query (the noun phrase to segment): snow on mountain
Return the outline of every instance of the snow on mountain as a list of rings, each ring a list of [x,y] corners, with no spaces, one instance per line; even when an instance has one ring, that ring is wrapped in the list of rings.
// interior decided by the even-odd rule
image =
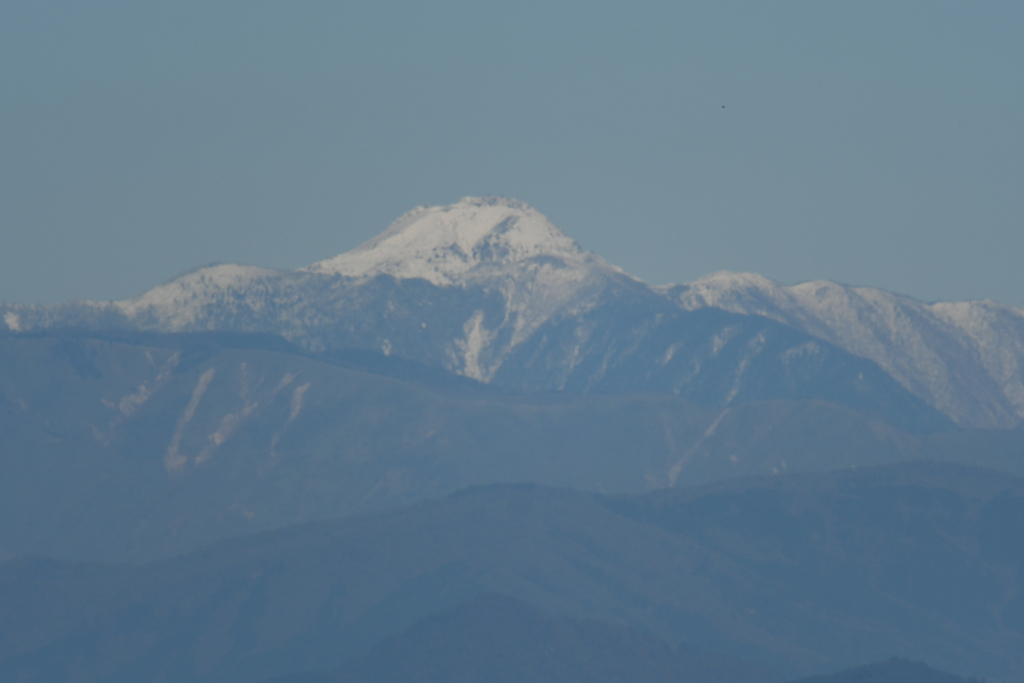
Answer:
[[[293,272],[230,264],[204,266],[160,285],[135,298],[116,302],[70,302],[53,306],[0,305],[0,319],[10,331],[30,331],[54,327],[113,328],[167,332],[218,331],[273,333],[315,352],[356,348],[392,353],[480,380],[527,389],[601,388],[615,372],[630,391],[645,388],[623,374],[641,372],[641,381],[680,389],[722,355],[724,341],[705,347],[702,334],[741,344],[735,330],[746,328],[750,335],[728,382],[737,386],[753,358],[772,345],[815,346],[753,324],[707,318],[707,329],[678,314],[709,308],[770,318],[877,364],[914,395],[964,426],[1011,426],[1024,417],[1024,312],[989,302],[926,304],[878,290],[817,281],[788,288],[757,275],[716,273],[689,284],[652,288],[578,245],[529,205],[508,198],[466,198],[451,206],[419,207],[399,218],[381,235],[357,248]],[[692,356],[676,357],[680,333]],[[833,352],[816,347],[826,357],[850,370]],[[764,362],[786,364],[792,355]]]
[[[158,322],[161,330],[173,332],[200,329],[204,323],[205,307],[214,302],[224,302],[226,293],[236,293],[233,301],[235,309],[246,308],[258,310],[260,306],[260,284],[278,275],[277,271],[258,267],[233,264],[216,264],[195,269],[149,290],[137,298],[115,302],[111,305],[130,319],[148,318]]]
[[[686,310],[713,307],[733,312],[769,317],[831,342],[856,355],[874,360],[903,386],[963,426],[1010,427],[1024,417],[1024,310],[985,301],[927,304],[911,298],[868,287],[853,287],[820,280],[787,287],[757,274],[717,272],[687,284],[658,288]]]
[[[607,278],[641,284],[622,270],[582,248],[527,203],[500,197],[466,198],[450,206],[418,207],[396,220],[384,233],[353,250],[316,263],[304,270],[313,273],[339,275],[360,281],[384,274],[400,279],[422,279],[440,287],[479,286],[500,291],[508,304],[503,324],[514,328],[509,347],[516,346],[559,310],[586,302],[587,297],[579,295],[601,287]],[[493,332],[482,331],[480,316],[467,321],[466,353],[479,357],[479,347]],[[466,365],[469,376],[486,381],[496,368],[481,369],[472,358]]]
[[[166,332],[221,330],[276,333],[312,351],[351,346],[370,347],[441,365],[475,379],[488,382],[510,352],[553,316],[587,307],[609,285],[648,291],[647,286],[576,244],[528,204],[509,199],[468,197],[450,206],[416,208],[398,219],[384,233],[356,249],[296,271],[281,271],[231,264],[202,267],[156,287],[137,298],[115,302],[75,302],[53,306],[0,306],[10,330],[70,325],[88,327],[114,326]],[[464,292],[445,307],[433,305],[438,289]]]
[[[532,207],[522,202],[498,197],[477,198],[467,197],[458,203],[447,206],[418,207],[399,218],[382,234],[353,250],[316,263],[304,270],[362,278],[386,273],[400,279],[421,278],[439,286],[460,284],[475,277],[492,276],[498,269],[536,259],[559,261],[562,266],[579,269],[596,267],[622,273],[602,259],[584,251]]]

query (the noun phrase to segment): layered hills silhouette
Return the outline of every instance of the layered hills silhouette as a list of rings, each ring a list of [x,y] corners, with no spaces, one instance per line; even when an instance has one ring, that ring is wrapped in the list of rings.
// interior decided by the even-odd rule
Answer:
[[[559,619],[591,619],[644,633],[632,655],[641,659],[719,652],[729,661],[757,662],[787,677],[831,672],[898,654],[945,670],[998,679],[1018,678],[1024,671],[1024,605],[1019,588],[1023,557],[1019,540],[1024,530],[1024,480],[973,468],[928,462],[825,473],[741,479],[706,486],[614,497],[527,485],[492,485],[470,489],[445,498],[358,517],[312,523],[218,543],[177,558],[141,565],[115,565],[23,558],[0,564],[0,676],[9,681],[131,681],[140,680],[255,681],[302,672],[367,671],[383,660],[375,646],[420,648],[417,632],[400,636],[423,619],[463,604],[487,593],[501,593]],[[569,642],[578,625],[548,623]]]
[[[899,430],[875,414],[818,399],[739,402],[727,407],[699,405],[669,393],[513,393],[412,362],[367,352],[320,356],[303,352],[276,336],[206,334],[121,333],[15,334],[0,338],[0,467],[0,513],[8,522],[0,528],[0,551],[6,558],[31,553],[78,559],[145,560],[170,556],[228,536],[415,501],[472,485],[527,481],[612,493],[631,493],[740,476],[888,463],[925,457],[976,464],[1024,475],[1024,430],[956,431],[922,435]]]
[[[913,662],[895,657],[887,661],[856,667],[849,670],[830,675],[817,676],[804,679],[793,683],[981,683],[973,678],[968,679],[936,670],[921,662]]]
[[[595,682],[637,681],[645,683],[715,681],[722,683],[778,683],[779,675],[763,667],[737,659],[684,647],[675,648],[647,633],[598,620],[553,617],[517,599],[491,592],[480,594],[416,622],[398,636],[387,638],[363,655],[345,663],[335,671],[323,673],[307,672],[273,679],[272,683],[373,683],[421,681],[425,682],[530,681],[549,683],[584,680]]]
[[[455,606],[420,620],[398,636],[385,639],[362,656],[345,663],[335,671],[322,673],[305,672],[273,679],[265,683],[467,683],[479,681],[504,682],[532,681],[555,683],[583,680],[597,682],[637,681],[654,683],[713,682],[720,683],[777,683],[783,680],[778,674],[751,663],[682,646],[674,648],[648,634],[597,620],[553,617],[518,600],[496,593],[483,593]],[[805,678],[792,683],[980,683],[976,680],[941,672],[923,663],[894,657],[886,661],[852,668],[835,674]]]

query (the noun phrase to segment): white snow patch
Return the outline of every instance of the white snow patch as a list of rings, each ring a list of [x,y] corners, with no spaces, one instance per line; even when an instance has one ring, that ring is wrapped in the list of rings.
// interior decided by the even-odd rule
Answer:
[[[465,340],[456,340],[456,345],[463,353],[464,368],[462,374],[479,381],[488,381],[496,368],[486,371],[480,367],[481,355],[493,339],[495,335],[487,331],[483,326],[484,312],[477,310],[464,325],[463,329],[465,334]]]
[[[308,382],[295,388],[292,394],[290,405],[290,411],[289,416],[282,428],[276,432],[272,438],[269,451],[272,458],[278,458],[276,448],[282,436],[287,429],[294,421],[299,414],[302,408],[305,394],[311,386],[311,382]]]
[[[696,440],[684,454],[669,470],[669,483],[670,487],[674,486],[680,475],[685,467],[693,458],[696,453],[706,444],[707,440],[713,437],[721,421],[730,413],[731,408],[726,407],[705,430],[701,437]]]
[[[711,355],[716,357],[728,342],[738,331],[738,329],[734,327],[727,327],[722,330],[713,336],[711,342]]]
[[[191,398],[179,420],[164,458],[165,469],[170,473],[178,472],[188,459],[178,453],[184,428],[193,417],[200,401],[208,387],[215,373],[215,368],[210,368],[200,376]]]
[[[821,345],[817,342],[812,340],[788,349],[781,355],[781,359],[785,364],[796,359],[801,359],[808,356],[812,356],[821,353]]]
[[[725,397],[725,403],[731,403],[739,393],[742,378],[749,365],[752,356],[746,355],[741,361],[737,367],[733,385]]]
[[[280,391],[290,384],[296,377],[296,375],[292,373],[286,373],[279,382],[273,391],[274,395]]]
[[[135,390],[119,399],[116,403],[105,399],[101,399],[101,404],[117,411],[108,426],[107,433],[103,434],[96,430],[97,440],[104,445],[109,445],[113,438],[115,431],[120,424],[141,408],[163,384],[180,360],[180,352],[176,352],[167,359],[155,377],[139,385]],[[146,355],[151,365],[155,364],[152,355],[147,350]]]
[[[311,381],[306,383],[296,388],[293,393],[291,401],[290,412],[288,420],[289,423],[295,420],[302,408],[304,395],[311,385]]]
[[[143,383],[133,392],[125,396],[118,402],[117,406],[121,414],[126,417],[131,415],[149,399],[152,393],[150,388],[147,383]]]
[[[18,332],[22,329],[19,315],[13,311],[7,311],[4,315],[4,322],[11,331]]]
[[[661,361],[661,366],[666,366],[671,360],[681,344],[671,344],[667,349]]]
[[[176,352],[166,361],[157,376],[151,380],[140,385],[136,390],[120,399],[117,404],[118,409],[122,417],[129,417],[141,407],[153,394],[156,389],[165,380],[180,361],[180,352]],[[152,364],[152,356],[149,360]]]
[[[214,433],[207,436],[210,442],[195,459],[195,464],[200,465],[211,457],[215,449],[221,446],[245,419],[259,407],[258,402],[253,401],[246,403],[240,411],[228,414],[223,417]]]
[[[713,436],[723,418],[730,412],[731,408],[725,408],[708,427],[703,434],[703,438],[709,438]]]

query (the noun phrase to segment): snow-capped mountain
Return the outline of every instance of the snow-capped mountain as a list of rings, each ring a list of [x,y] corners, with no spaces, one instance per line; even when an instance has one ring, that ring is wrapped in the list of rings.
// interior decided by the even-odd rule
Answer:
[[[598,292],[611,285],[645,291],[646,286],[602,259],[581,249],[531,206],[502,198],[468,198],[448,207],[419,207],[402,216],[377,238],[356,249],[293,272],[230,264],[204,266],[160,285],[133,299],[114,302],[77,302],[48,307],[7,306],[3,315],[8,328],[17,331],[59,326],[120,327],[167,332],[218,330],[277,333],[314,352],[354,346],[407,356],[487,382],[508,354],[555,314],[587,307]]]
[[[587,307],[596,292],[608,286],[644,287],[641,283],[603,259],[584,250],[527,203],[494,197],[485,199],[467,198],[457,204],[439,207],[418,207],[398,219],[382,234],[352,251],[313,264],[304,271],[329,276],[340,276],[361,283],[385,274],[398,280],[423,280],[439,287],[479,288],[498,293],[503,300],[502,320],[492,327],[484,326],[484,310],[475,313],[465,324],[465,340],[461,347],[464,375],[489,382],[509,352],[530,337],[541,325],[560,312]]]
[[[385,273],[399,279],[420,278],[439,286],[450,286],[498,276],[507,278],[509,267],[520,269],[531,264],[535,267],[557,263],[563,269],[578,276],[591,269],[618,274],[625,273],[602,259],[583,250],[532,207],[522,202],[492,197],[484,199],[469,198],[450,206],[418,207],[399,218],[382,234],[353,250],[316,263],[304,270],[364,279]]]
[[[690,283],[660,289],[687,310],[714,307],[738,313],[769,317],[831,342],[856,355],[874,360],[903,386],[965,427],[1011,427],[1024,417],[1024,310],[1001,305],[989,300],[965,302],[927,304],[911,298],[868,287],[852,287],[826,281],[808,282],[788,287],[756,274],[717,272]]]
[[[1005,426],[1024,416],[1024,392],[1020,383],[1021,315],[991,304],[940,304],[929,307],[909,299],[815,284],[819,290],[854,292],[857,296],[799,296],[810,284],[787,289],[753,276],[713,276],[688,285],[653,288],[577,245],[533,208],[516,200],[470,197],[450,206],[417,208],[398,219],[381,235],[358,248],[293,272],[230,264],[202,267],[162,284],[136,298],[117,302],[75,302],[51,306],[0,305],[0,316],[11,331],[27,331],[58,327],[113,328],[167,332],[218,331],[274,333],[316,354],[354,348],[393,354],[500,386],[521,390],[608,391],[668,391],[708,405],[727,405],[743,399],[820,398],[905,418],[910,429],[934,429],[941,421],[928,404],[963,425]],[[872,310],[872,326],[853,324]],[[859,300],[899,302],[872,308]],[[984,305],[997,313],[985,318]]]

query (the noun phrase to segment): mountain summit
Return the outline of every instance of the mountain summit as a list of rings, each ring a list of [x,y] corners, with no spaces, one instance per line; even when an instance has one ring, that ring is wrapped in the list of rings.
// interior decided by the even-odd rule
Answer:
[[[497,197],[476,198],[467,197],[450,206],[418,207],[399,218],[382,234],[353,250],[316,263],[304,270],[312,272],[362,278],[385,274],[401,279],[421,278],[438,286],[452,286],[476,275],[491,275],[503,268],[528,262],[578,268],[593,267],[622,273],[605,261],[584,251],[531,206],[515,200]]]

